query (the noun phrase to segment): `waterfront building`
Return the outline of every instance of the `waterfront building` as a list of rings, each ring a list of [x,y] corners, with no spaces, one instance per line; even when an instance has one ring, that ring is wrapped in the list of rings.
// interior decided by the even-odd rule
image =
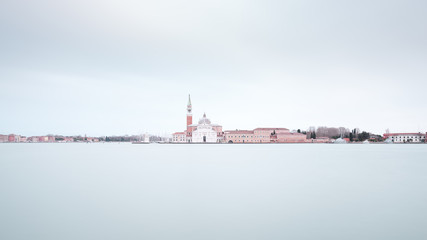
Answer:
[[[8,142],[8,135],[0,135],[0,142]]]
[[[224,141],[228,143],[300,143],[311,142],[306,139],[306,135],[301,133],[295,133],[291,132],[286,128],[257,128],[253,130],[229,130],[224,132]]]
[[[392,142],[397,143],[409,143],[413,142],[414,143],[418,143],[425,142],[427,133],[426,134],[420,133],[385,133],[383,135],[385,139],[391,139]]]
[[[7,136],[7,141],[4,142],[20,142],[21,137],[20,135],[10,134]]]
[[[32,142],[39,142],[39,137],[37,136],[33,136],[29,138],[29,141]]]
[[[210,119],[207,118],[205,113],[203,116],[198,122],[197,124],[193,124],[192,117],[192,105],[190,95],[189,96],[187,106],[186,126],[186,130],[183,132],[177,132],[172,135],[172,142],[177,143],[218,143],[223,142],[223,135],[222,126],[217,124],[211,123]]]
[[[263,142],[260,137],[256,138],[255,137],[254,131],[248,130],[227,130],[229,131],[224,131],[224,141],[227,143],[253,143],[258,142],[256,143],[264,142],[268,142],[270,141],[269,136],[262,140],[264,140]]]
[[[280,143],[302,143],[309,142],[308,140],[307,142],[306,136],[305,134],[294,132],[280,133],[280,132],[273,135],[272,134],[272,138],[273,142]]]
[[[282,140],[286,134],[290,134],[290,133],[289,129],[285,128],[257,128],[253,130],[255,139],[260,140],[257,142],[266,143],[270,142],[275,143],[273,142],[278,142],[277,137],[279,135],[281,135],[280,139]]]
[[[9,135],[8,136],[8,142],[19,142],[19,138],[20,139],[19,135],[11,134]]]
[[[48,139],[50,139],[46,136],[40,136],[39,138],[39,142],[48,142]]]
[[[215,124],[211,123],[211,121],[206,117],[205,113],[202,118],[199,120],[198,124],[193,124],[189,126],[191,130],[191,141],[194,143],[218,143],[222,142],[223,137],[222,132],[222,126]]]
[[[173,132],[172,142],[179,143],[185,143],[186,141],[186,132],[175,132],[174,134]]]
[[[309,140],[313,143],[330,143],[331,141],[331,139],[327,137],[316,137],[316,139],[311,139]]]

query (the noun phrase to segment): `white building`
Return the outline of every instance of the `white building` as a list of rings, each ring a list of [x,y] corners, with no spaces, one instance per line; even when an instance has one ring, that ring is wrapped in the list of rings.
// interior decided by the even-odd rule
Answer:
[[[187,107],[187,117],[186,115],[187,129],[183,132],[177,132],[172,134],[172,142],[177,143],[219,143],[223,142],[224,134],[222,130],[222,126],[217,124],[212,124],[210,120],[206,117],[205,113],[198,123],[199,124],[192,124],[192,106],[190,96],[189,97]]]
[[[222,129],[222,127],[221,126],[216,124],[212,124],[210,120],[206,117],[205,113],[202,118],[199,120],[198,124],[189,125],[196,128],[192,132],[192,142],[195,143],[214,143],[221,142],[222,140],[222,134],[218,134],[217,130],[218,128]]]
[[[426,138],[426,134],[420,133],[388,133],[384,134],[384,136],[386,139],[390,138],[392,142],[397,143],[418,143],[425,142]]]
[[[186,143],[186,133],[184,132],[177,132],[172,135],[172,142],[179,143]]]

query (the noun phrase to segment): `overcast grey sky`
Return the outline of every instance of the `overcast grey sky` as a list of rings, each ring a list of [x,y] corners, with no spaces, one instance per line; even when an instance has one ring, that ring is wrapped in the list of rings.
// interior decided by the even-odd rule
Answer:
[[[342,126],[382,133],[387,127],[392,131],[427,131],[426,93],[427,79],[427,1],[401,0],[317,1],[313,0],[283,1],[178,1],[132,1],[84,0],[63,1],[45,0],[33,1],[7,0],[0,2],[0,110],[0,133],[13,133],[26,135],[57,134],[86,134],[91,135],[136,134],[146,131],[153,133],[168,133],[184,130],[187,98],[188,93],[192,94],[194,117],[195,121],[205,112],[213,122],[223,125],[225,129],[250,129],[258,127],[281,127],[306,129],[310,126]]]

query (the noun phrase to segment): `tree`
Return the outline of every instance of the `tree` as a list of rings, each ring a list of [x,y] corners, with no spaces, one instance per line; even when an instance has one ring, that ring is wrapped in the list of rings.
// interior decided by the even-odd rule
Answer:
[[[316,139],[316,133],[315,132],[311,132],[310,136],[312,139]]]
[[[362,133],[358,134],[358,137],[359,141],[364,141],[370,138],[370,134],[367,132],[363,131]]]
[[[298,128],[297,133],[301,133],[301,130],[299,129]]]
[[[351,143],[353,140],[353,132],[350,132],[349,135],[349,139]]]

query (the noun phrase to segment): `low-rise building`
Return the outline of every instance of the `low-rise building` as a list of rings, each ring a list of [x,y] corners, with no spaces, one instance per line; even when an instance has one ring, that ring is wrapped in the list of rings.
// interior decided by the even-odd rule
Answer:
[[[28,138],[30,139],[27,141],[32,142],[39,142],[39,137],[37,136],[33,136]]]
[[[289,132],[285,132],[287,133],[281,132],[275,134],[277,143],[302,143],[309,142],[308,140],[307,142],[306,136],[305,134],[294,132],[295,133]],[[274,137],[274,136],[275,135],[271,136]]]
[[[49,141],[49,137],[47,136],[40,136],[39,138],[39,142],[48,142]]]
[[[306,135],[301,133],[294,133],[290,132],[288,128],[257,128],[253,130],[229,130],[224,132],[224,138],[226,143],[300,143],[311,142],[306,140]]]
[[[8,142],[8,135],[0,135],[0,142]]]
[[[172,142],[179,143],[185,143],[186,141],[186,133],[184,132],[175,132],[174,134],[173,132]]]
[[[309,142],[316,143],[330,143],[332,142],[330,138],[326,137],[318,137],[315,139],[309,139]]]
[[[20,141],[20,137],[19,135],[11,134],[9,135],[8,136],[8,142],[18,142]]]
[[[390,138],[392,142],[399,143],[418,143],[425,142],[427,133],[426,134],[420,133],[386,133],[382,136],[384,136],[384,139],[386,139]]]
[[[227,143],[261,143],[261,139],[260,136],[255,135],[253,130],[227,130],[229,131],[224,131],[224,141]],[[269,142],[270,142],[270,138],[268,137],[269,138],[264,141]]]

